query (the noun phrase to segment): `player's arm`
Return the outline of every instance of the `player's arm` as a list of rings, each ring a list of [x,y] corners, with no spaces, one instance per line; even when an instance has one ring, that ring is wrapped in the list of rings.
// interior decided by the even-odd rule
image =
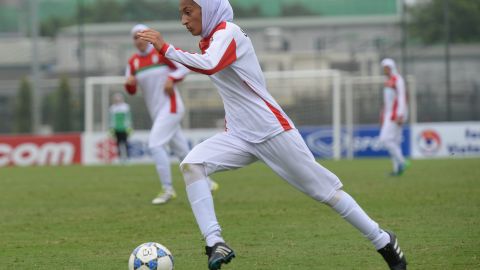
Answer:
[[[129,63],[126,68],[125,77],[126,75],[126,81],[124,85],[125,89],[130,95],[134,95],[136,93],[137,89],[137,85],[136,78],[135,79],[133,68],[132,68],[130,63]]]
[[[397,120],[396,118],[397,123],[401,125],[402,124],[404,123],[406,119],[405,119],[407,108],[407,99],[405,83],[403,79],[399,78],[396,82],[397,95],[398,105],[396,114],[397,116]]]
[[[181,64],[175,61],[172,61],[168,59],[165,59],[170,68],[170,73],[169,71],[168,78],[170,79],[175,83],[182,81],[187,75],[190,71],[188,68]]]
[[[202,54],[185,52],[165,42],[161,34],[153,30],[148,30],[138,33],[139,37],[152,43],[159,52],[167,58],[180,63],[184,65],[193,71],[208,75],[215,74],[236,61],[237,57],[237,46],[232,32],[225,29],[217,31],[213,36],[209,48]]]
[[[168,93],[166,94],[173,95],[174,93],[174,85],[178,82],[182,81],[189,72],[190,72],[189,69],[177,62],[169,60],[170,59],[165,58],[164,60],[170,68],[170,71],[167,78],[164,89]]]

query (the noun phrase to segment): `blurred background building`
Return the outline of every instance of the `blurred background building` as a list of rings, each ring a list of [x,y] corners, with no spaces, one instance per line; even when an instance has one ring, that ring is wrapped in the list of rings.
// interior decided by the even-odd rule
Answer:
[[[480,79],[477,74],[480,69],[480,1],[475,0],[289,0],[231,0],[236,16],[235,20],[252,39],[263,69],[267,71],[334,69],[351,76],[381,76],[379,63],[383,57],[395,58],[403,74],[414,76],[417,91],[418,121],[457,121],[480,120]],[[142,22],[162,32],[168,41],[185,50],[198,51],[196,46],[198,39],[189,35],[179,22],[176,0],[0,0],[0,133],[41,133],[79,131],[83,130],[83,93],[85,77],[123,75],[126,61],[134,51],[129,32],[134,23]],[[377,123],[378,107],[368,105],[369,99],[360,95],[355,101],[360,104],[356,122],[361,123]],[[139,100],[139,106],[135,106],[136,128],[149,128],[149,123]],[[223,111],[220,103],[214,104],[198,119],[221,118]],[[314,117],[309,121],[293,118],[299,123],[321,125],[330,124],[328,117]],[[329,99],[321,96],[317,99],[309,99],[311,106],[328,106]],[[211,127],[213,121],[198,122],[188,127]],[[305,104],[288,106],[287,113],[293,113]],[[381,84],[368,86],[380,97]],[[197,117],[203,111],[196,111]]]

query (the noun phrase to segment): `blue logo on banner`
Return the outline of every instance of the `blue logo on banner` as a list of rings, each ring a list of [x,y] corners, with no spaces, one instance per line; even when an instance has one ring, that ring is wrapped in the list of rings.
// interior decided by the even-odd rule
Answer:
[[[128,150],[130,158],[137,159],[142,158],[148,156],[150,156],[150,152],[148,148],[148,143],[140,140],[129,140],[128,146]]]
[[[353,140],[352,145],[345,130],[342,130],[341,142],[342,156],[346,156],[348,147],[353,147],[354,157],[385,157],[389,154],[379,141],[380,126],[361,125],[354,128],[353,135]],[[300,127],[299,130],[307,145],[315,156],[321,158],[331,158],[333,155],[333,131],[331,127],[313,126],[309,126],[307,127]],[[401,145],[404,155],[409,156],[410,154],[410,131],[409,127],[404,127],[403,132],[403,140]]]

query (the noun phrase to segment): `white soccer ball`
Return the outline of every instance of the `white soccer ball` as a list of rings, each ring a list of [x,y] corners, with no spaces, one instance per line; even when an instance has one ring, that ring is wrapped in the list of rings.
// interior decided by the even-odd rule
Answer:
[[[174,270],[174,264],[173,257],[170,251],[164,246],[158,243],[151,242],[142,244],[134,249],[129,259],[129,270]]]

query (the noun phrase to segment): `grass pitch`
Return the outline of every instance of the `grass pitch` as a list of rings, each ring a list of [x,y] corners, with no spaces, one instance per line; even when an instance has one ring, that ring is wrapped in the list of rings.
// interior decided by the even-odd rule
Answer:
[[[131,251],[140,243],[154,241],[164,244],[173,252],[176,270],[207,270],[202,239],[188,204],[178,169],[174,166],[174,178],[179,197],[165,206],[152,206],[149,201],[158,193],[158,180],[153,166],[101,167],[72,167],[15,168],[0,168],[0,269],[127,269],[127,261]],[[410,263],[409,269],[480,269],[480,159],[465,159],[461,160],[436,160],[414,161],[412,167],[400,178],[385,177],[390,165],[388,160],[320,161],[323,165],[335,172],[343,181],[345,188],[381,226],[395,231]],[[214,195],[218,217],[224,231],[224,236],[237,253],[237,258],[223,269],[274,270],[285,269],[387,269],[386,265],[368,241],[327,207],[308,198],[288,185],[263,164],[257,163],[241,170],[216,174],[214,178],[220,183],[220,190]]]

